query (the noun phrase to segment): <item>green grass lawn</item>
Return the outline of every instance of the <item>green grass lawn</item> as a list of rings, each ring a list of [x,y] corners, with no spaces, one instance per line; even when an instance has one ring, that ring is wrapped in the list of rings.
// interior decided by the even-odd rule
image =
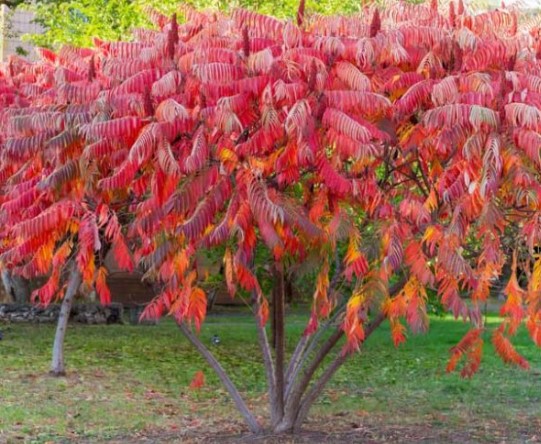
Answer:
[[[47,375],[50,351],[54,330],[54,325],[4,325],[4,340],[0,342],[0,442],[44,442],[103,441],[115,439],[121,442],[143,436],[179,437],[213,433],[235,435],[246,430],[217,379],[178,331],[173,322],[166,321],[157,326],[69,326],[66,352],[69,375],[55,380]],[[410,337],[406,344],[397,349],[392,345],[386,324],[371,337],[361,354],[351,359],[337,374],[333,382],[313,410],[306,428],[337,432],[360,430],[374,442],[405,442],[407,438],[462,442],[540,442],[541,438],[541,351],[532,345],[524,331],[520,331],[514,341],[519,351],[529,359],[532,369],[527,372],[503,364],[487,345],[480,373],[468,381],[445,373],[448,351],[467,329],[467,325],[447,318],[433,318],[429,335]],[[249,316],[230,314],[209,317],[201,332],[202,339],[209,345],[212,334],[220,334],[222,344],[213,348],[226,369],[231,369],[233,378],[261,416],[265,416],[266,402],[264,374],[259,358],[255,329]],[[304,327],[304,316],[293,315],[288,318],[288,334],[291,348]],[[197,370],[205,370],[206,386],[198,391],[189,389],[190,382]]]

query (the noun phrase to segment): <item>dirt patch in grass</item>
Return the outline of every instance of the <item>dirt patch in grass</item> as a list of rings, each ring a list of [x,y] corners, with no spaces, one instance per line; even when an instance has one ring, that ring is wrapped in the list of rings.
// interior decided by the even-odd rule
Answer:
[[[144,431],[135,436],[118,436],[106,442],[118,444],[181,443],[198,444],[202,443],[247,444],[301,444],[324,443],[361,443],[365,444],[400,443],[541,443],[541,419],[534,420],[510,429],[504,424],[498,424],[494,422],[475,422],[457,427],[440,426],[436,427],[430,424],[391,425],[382,423],[380,418],[373,418],[355,421],[351,418],[331,416],[312,418],[303,430],[295,435],[277,435],[266,433],[256,435],[240,431],[243,428],[242,424],[224,420],[210,421],[192,430],[166,431],[152,430]],[[232,430],[236,428],[240,430],[236,432]]]
[[[204,443],[243,444],[253,443],[258,444],[301,444],[324,443],[358,443],[369,444],[392,443],[535,443],[541,443],[541,433],[539,428],[526,428],[518,433],[508,435],[504,425],[488,430],[483,426],[466,430],[452,430],[440,428],[435,428],[429,425],[388,426],[384,425],[359,425],[348,430],[339,430],[334,422],[330,424],[335,430],[331,432],[310,428],[313,424],[296,435],[275,435],[268,433],[257,435],[248,433],[228,434],[213,432],[198,431],[176,433],[155,431],[148,434],[143,433],[138,436],[125,436],[109,441],[116,444],[125,443],[131,444],[140,443],[187,443],[200,444]]]

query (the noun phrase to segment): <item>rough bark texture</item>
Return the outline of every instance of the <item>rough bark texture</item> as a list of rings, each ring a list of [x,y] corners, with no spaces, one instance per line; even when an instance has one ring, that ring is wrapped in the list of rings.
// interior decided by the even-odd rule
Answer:
[[[215,372],[231,396],[238,410],[244,418],[251,432],[256,433],[260,432],[261,428],[255,417],[250,410],[249,410],[236,387],[220,364],[208,349],[192,331],[184,324],[179,324],[179,328],[186,338],[196,347],[199,352],[205,359]]]
[[[76,294],[81,283],[82,278],[80,272],[74,267],[70,273],[70,275],[67,290],[61,305],[53,347],[53,353],[50,373],[55,376],[61,376],[65,375],[64,348],[64,341],[72,304],[75,294]]]

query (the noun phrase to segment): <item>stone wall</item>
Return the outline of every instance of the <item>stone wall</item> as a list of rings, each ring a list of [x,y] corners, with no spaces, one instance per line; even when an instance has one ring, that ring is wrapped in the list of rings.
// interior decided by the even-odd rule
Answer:
[[[52,304],[45,308],[27,304],[0,304],[0,322],[14,322],[53,323],[57,321],[60,309],[60,305]],[[73,305],[70,317],[70,321],[86,324],[103,324],[122,323],[123,311],[122,304],[113,304],[106,306],[102,306],[95,304],[77,304]]]

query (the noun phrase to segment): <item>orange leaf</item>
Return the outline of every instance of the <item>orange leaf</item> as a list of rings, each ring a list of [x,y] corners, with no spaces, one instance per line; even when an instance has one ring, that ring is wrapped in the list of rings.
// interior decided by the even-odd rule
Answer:
[[[233,274],[234,272],[233,261],[233,257],[230,249],[228,248],[225,252],[224,258],[223,259],[225,271],[225,278],[228,290],[231,297],[234,297],[236,292],[236,286],[234,282],[234,278]]]
[[[107,305],[111,303],[111,294],[106,281],[107,275],[107,271],[105,267],[101,266],[98,270],[95,285],[96,290],[100,298],[101,305]]]
[[[365,339],[364,329],[362,323],[363,322],[362,315],[362,308],[364,301],[364,294],[356,292],[350,300],[348,301],[346,314],[343,321],[342,328],[346,334],[347,342],[344,348],[344,353],[350,353],[358,350],[360,345]]]
[[[519,354],[513,346],[508,338],[504,336],[502,328],[501,327],[494,331],[492,339],[496,351],[501,358],[504,362],[516,365],[525,369],[529,369],[530,367],[528,362],[523,356]]]
[[[541,311],[537,312],[537,313],[530,315],[526,324],[528,330],[535,344],[539,347],[541,347]]]
[[[330,283],[329,280],[329,266],[328,261],[329,260],[325,259],[316,279],[316,289],[313,297],[314,299],[314,308],[316,312],[319,317],[327,317],[331,309],[331,305],[329,299],[328,291]]]
[[[202,323],[206,315],[207,307],[207,301],[205,293],[201,288],[195,286],[192,290],[189,297],[188,312],[188,316],[192,318],[195,322],[196,328],[199,331]]]
[[[39,302],[44,305],[48,305],[54,298],[58,296],[60,283],[60,268],[54,268],[49,278],[45,284],[41,287],[33,291],[31,296],[32,300],[39,298]]]
[[[398,319],[392,319],[390,320],[391,324],[391,334],[395,347],[397,347],[402,343],[406,341],[405,330],[406,328],[402,325]]]
[[[471,377],[478,370],[481,358],[483,341],[481,337],[482,329],[480,328],[474,328],[466,333],[459,343],[450,350],[451,356],[446,369],[447,372],[453,372],[463,356],[466,355],[466,362],[460,374],[464,377]]]
[[[204,373],[200,370],[195,373],[195,374],[190,384],[190,389],[194,390],[202,388],[205,384],[205,378]]]

